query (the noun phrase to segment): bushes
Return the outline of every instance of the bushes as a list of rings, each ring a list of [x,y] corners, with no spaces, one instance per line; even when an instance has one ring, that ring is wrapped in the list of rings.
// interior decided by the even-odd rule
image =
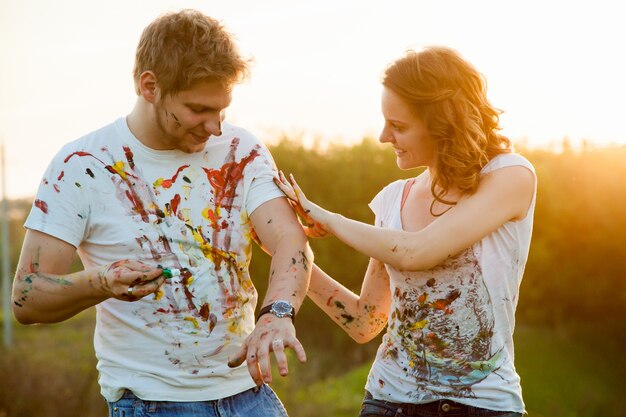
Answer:
[[[591,323],[587,337],[590,362],[618,360],[604,357],[606,339],[617,345],[611,352],[625,348],[626,286],[626,186],[626,147],[600,149],[586,149],[580,153],[566,152],[559,154],[538,150],[522,152],[535,165],[538,175],[538,197],[533,238],[518,308],[518,324],[523,325],[581,328],[582,323]],[[97,388],[91,334],[93,327],[93,312],[88,311],[65,323],[55,325],[20,327],[16,329],[15,346],[9,351],[0,351],[0,417],[103,416],[106,408]],[[287,173],[293,173],[308,197],[322,206],[358,220],[373,222],[373,215],[366,205],[383,186],[398,178],[418,175],[419,170],[401,171],[396,167],[394,152],[370,139],[351,147],[336,145],[324,150],[303,148],[298,142],[284,140],[271,148],[278,167]],[[317,404],[317,410],[329,401],[342,410],[362,395],[362,387],[344,394],[341,375],[373,358],[377,342],[358,346],[307,299],[296,322],[298,335],[307,350],[309,364],[293,364],[291,376],[285,380],[278,378],[275,384],[293,417],[314,415],[306,412]],[[332,237],[311,242],[317,264],[352,290],[359,291],[368,260]],[[12,259],[14,271],[23,235],[21,225],[31,202],[11,202],[14,211],[11,217]],[[261,296],[265,293],[270,258],[255,248],[251,273]],[[301,389],[317,382],[311,394],[303,394]],[[323,384],[327,384],[333,393],[321,393]],[[598,410],[595,404],[585,404],[585,410]],[[551,386],[539,386],[532,389],[551,391]],[[361,372],[355,379],[360,385],[364,380]],[[599,322],[610,323],[602,328],[592,324]],[[593,402],[596,397],[591,392],[586,401]],[[533,373],[537,385],[544,380]],[[583,379],[586,372],[575,374]],[[547,409],[549,415],[559,410]]]

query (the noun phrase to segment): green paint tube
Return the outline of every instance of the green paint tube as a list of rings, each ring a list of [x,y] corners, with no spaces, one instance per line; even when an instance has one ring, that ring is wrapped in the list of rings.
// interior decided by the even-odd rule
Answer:
[[[174,278],[172,277],[177,277],[181,275],[181,271],[179,269],[173,268],[163,268],[162,275],[167,279]]]

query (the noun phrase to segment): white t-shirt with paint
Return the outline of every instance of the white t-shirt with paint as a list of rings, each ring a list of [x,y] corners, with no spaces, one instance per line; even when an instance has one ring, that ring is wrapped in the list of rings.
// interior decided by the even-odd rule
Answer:
[[[93,268],[124,259],[136,259],[150,264],[182,269],[183,275],[165,282],[159,293],[134,302],[109,299],[97,305],[97,320],[94,340],[102,395],[109,401],[118,400],[126,388],[144,400],[189,401],[212,400],[236,394],[255,386],[245,365],[233,370],[227,366],[228,357],[234,354],[253,329],[257,293],[249,274],[252,234],[249,216],[260,204],[283,195],[274,183],[275,165],[267,150],[250,132],[225,123],[222,136],[210,138],[203,151],[191,154],[176,150],[160,151],[147,148],[132,135],[123,117],[115,122],[66,145],[56,156],[46,171],[25,227],[54,236],[75,246],[85,268]]]
[[[521,220],[508,222],[467,249],[429,270],[413,272],[401,271],[386,264],[390,280],[392,300],[387,329],[368,378],[366,388],[376,399],[402,403],[425,403],[443,399],[448,399],[476,407],[504,411],[524,412],[520,381],[514,366],[513,334],[519,289],[529,251],[535,202],[534,196],[527,216]],[[386,186],[370,203],[378,226],[402,229],[400,211],[405,179]],[[483,168],[481,175],[509,166],[524,166],[534,173],[534,167],[519,154],[503,154],[494,158]]]

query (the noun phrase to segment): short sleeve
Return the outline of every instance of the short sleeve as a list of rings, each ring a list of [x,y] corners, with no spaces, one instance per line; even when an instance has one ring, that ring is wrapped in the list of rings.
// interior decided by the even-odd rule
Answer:
[[[77,180],[82,172],[82,166],[78,158],[71,158],[72,153],[67,145],[54,158],[45,172],[32,207],[24,226],[29,229],[35,230],[58,238],[78,248],[86,235],[89,210],[85,196],[86,191]]]
[[[249,215],[256,209],[264,203],[275,198],[284,197],[283,193],[274,182],[274,178],[278,175],[275,163],[268,149],[261,144],[256,144],[255,149],[258,155],[251,163],[250,175],[252,176],[245,204],[246,210]]]
[[[394,208],[398,198],[398,193],[402,191],[406,180],[398,180],[386,186],[374,197],[368,205],[375,215],[375,225],[381,227],[387,227],[389,222],[390,213]]]
[[[488,164],[483,167],[481,171],[481,175],[484,175],[495,170],[507,167],[516,166],[522,166],[528,169],[536,176],[535,170],[533,166],[527,159],[520,155],[516,153],[507,153],[505,154],[501,154],[493,158]]]
[[[371,209],[375,216],[375,224],[379,226],[379,221],[382,214],[385,189],[381,189],[376,195],[370,202],[368,205],[370,209]]]

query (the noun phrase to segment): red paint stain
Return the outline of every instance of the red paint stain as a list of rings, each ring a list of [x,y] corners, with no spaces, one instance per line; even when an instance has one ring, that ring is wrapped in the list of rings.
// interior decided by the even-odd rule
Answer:
[[[174,175],[171,179],[163,180],[163,181],[161,185],[162,187],[167,189],[171,187],[176,181],[178,177],[182,171],[190,166],[191,165],[184,165],[180,167],[179,167]]]
[[[199,313],[203,320],[206,321],[208,320],[210,312],[210,307],[208,303],[206,303],[202,305],[199,311]]]
[[[48,206],[46,202],[42,200],[37,199],[34,201],[34,205],[41,210],[44,214],[48,214]]]
[[[54,184],[53,186],[54,190],[58,193],[60,193],[60,188],[58,184]]]
[[[125,191],[126,196],[133,206],[133,210],[139,214],[144,222],[149,223],[149,219],[147,211],[146,211],[142,200],[137,194],[135,190],[132,187]]]
[[[215,203],[217,207],[221,207],[231,211],[232,203],[236,195],[236,189],[243,177],[244,170],[247,165],[260,155],[257,148],[253,149],[248,156],[244,157],[239,162],[235,162],[235,155],[240,140],[236,137],[233,142],[225,163],[219,170],[215,170],[203,168],[211,185],[214,186],[216,199]]]
[[[170,201],[170,205],[172,213],[175,215],[177,214],[177,210],[181,200],[181,198],[179,194],[176,194],[172,200]]]
[[[123,146],[123,149],[127,160],[131,169],[134,169],[135,166],[134,161],[134,156],[131,150],[128,146]]]
[[[37,273],[39,265],[37,260],[36,260],[29,262],[29,272],[32,273]]]
[[[78,151],[69,155],[65,158],[64,163],[66,163],[74,156],[84,157],[85,156],[90,156],[98,160],[104,164],[104,162],[103,162],[91,154],[86,152]]]
[[[100,162],[104,166],[106,170],[115,175],[119,175],[122,181],[127,185],[128,189],[125,193],[126,196],[131,203],[133,210],[139,214],[144,222],[149,223],[149,218],[143,202],[135,190],[134,185],[129,179],[127,174],[126,178],[122,176],[112,167],[90,153],[81,151],[73,152],[65,158],[64,162],[67,163],[73,156],[84,157],[88,156],[93,158]],[[125,147],[125,153],[130,165],[134,166],[133,155],[131,151]]]
[[[258,146],[252,149],[248,155],[244,157],[238,162],[236,162],[236,153],[240,140],[239,138],[234,138],[232,142],[224,163],[220,169],[211,169],[203,168],[208,180],[215,190],[215,208],[214,213],[221,213],[221,208],[230,213],[236,194],[237,188],[243,179],[243,174],[247,165],[260,155]],[[213,227],[212,240],[212,253],[216,271],[220,271],[223,260],[229,265],[233,260],[224,258],[223,253],[229,253],[231,242],[231,234],[220,235],[220,227]],[[237,269],[236,265],[232,265],[235,271],[229,275],[232,286],[237,275]],[[218,275],[218,282],[223,286],[224,279]],[[213,225],[218,225],[218,219],[212,220]],[[217,250],[221,243],[222,251]],[[207,215],[211,216],[211,210],[209,210]]]
[[[61,172],[58,177],[57,180],[60,181],[64,176],[64,171],[61,171]]]

